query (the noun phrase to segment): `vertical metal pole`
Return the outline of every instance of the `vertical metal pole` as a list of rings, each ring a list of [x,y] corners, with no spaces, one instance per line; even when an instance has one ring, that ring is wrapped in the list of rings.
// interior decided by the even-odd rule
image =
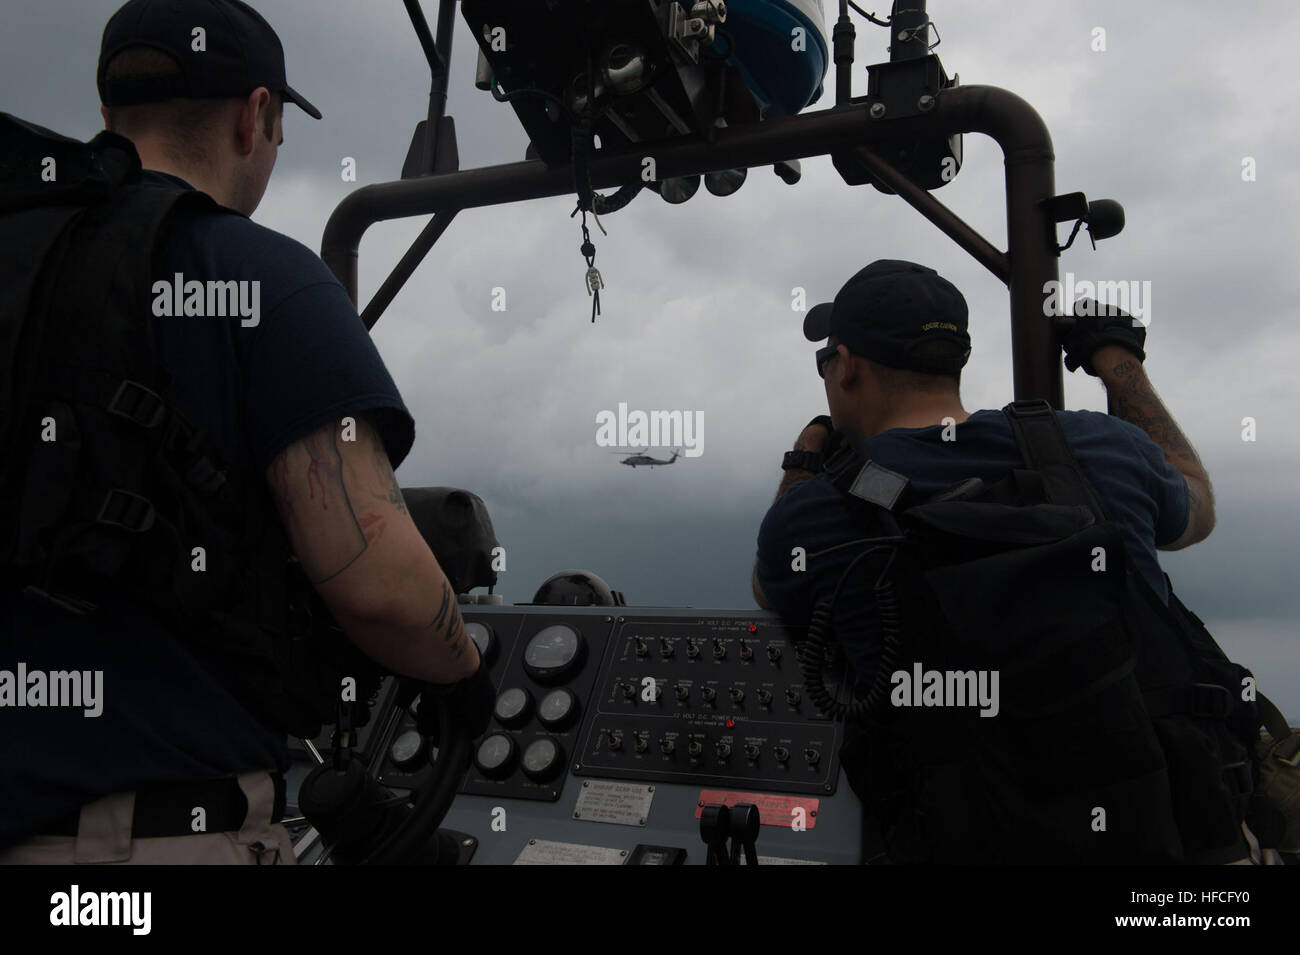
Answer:
[[[404,0],[404,4],[430,67],[431,81],[427,119],[422,144],[423,174],[431,174],[435,168],[440,121],[445,113],[455,12],[455,0],[440,0],[436,39],[431,34],[420,5],[420,0]]]
[[[1054,195],[1054,164],[1050,159],[1007,152],[1006,161],[1006,183],[1008,218],[1008,257],[1011,267],[1008,285],[1011,303],[1011,322],[1014,393],[1017,399],[1044,398],[1056,409],[1063,409],[1063,383],[1060,350],[1049,318],[1044,315],[1044,283],[1059,280],[1059,260],[1055,250],[1055,225],[1041,203]]]
[[[854,59],[855,29],[848,12],[848,0],[840,0],[839,9],[839,17],[833,30],[833,57],[836,69],[836,106],[842,106],[851,100],[852,73],[851,67]]]
[[[926,8],[926,0],[895,0],[890,20],[890,62],[927,56],[929,45],[929,20]],[[900,40],[900,35],[905,36],[905,40]]]
[[[456,5],[455,0],[440,0],[437,22],[436,46],[440,61],[441,70],[435,70],[432,77],[425,138],[427,171],[431,173],[436,167],[436,162],[439,128],[445,112],[451,60],[451,53]]]

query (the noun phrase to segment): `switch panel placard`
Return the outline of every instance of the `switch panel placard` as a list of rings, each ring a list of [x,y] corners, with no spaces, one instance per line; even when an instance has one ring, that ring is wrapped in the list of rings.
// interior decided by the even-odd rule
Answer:
[[[833,793],[843,726],[826,718],[809,702],[795,650],[795,632],[775,622],[738,615],[721,617],[624,616],[617,619],[593,694],[573,770],[579,775],[728,786],[797,793]],[[827,679],[828,690],[835,694],[834,680]]]

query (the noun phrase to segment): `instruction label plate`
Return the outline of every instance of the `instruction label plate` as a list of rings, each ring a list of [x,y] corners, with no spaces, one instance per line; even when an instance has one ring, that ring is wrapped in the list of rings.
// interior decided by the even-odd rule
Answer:
[[[646,826],[654,794],[654,786],[603,780],[585,780],[582,785],[571,817],[579,820],[642,827]]]
[[[545,840],[530,840],[513,864],[518,865],[624,865],[628,851],[602,847]]]
[[[699,795],[694,817],[700,818],[704,806],[710,804],[720,804],[730,807],[738,803],[754,804],[759,810],[761,824],[789,829],[796,818],[795,809],[803,808],[802,829],[811,830],[816,826],[820,799],[808,796],[784,796],[771,794],[714,790],[702,790]]]
[[[823,861],[758,855],[757,857],[759,865],[828,865],[829,863]]]

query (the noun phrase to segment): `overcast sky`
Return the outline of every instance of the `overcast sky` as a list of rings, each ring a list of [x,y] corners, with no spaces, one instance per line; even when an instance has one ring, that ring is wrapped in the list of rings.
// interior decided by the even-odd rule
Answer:
[[[601,319],[591,325],[572,197],[463,212],[376,327],[375,340],[417,421],[417,446],[398,473],[404,486],[455,485],[484,497],[509,557],[499,590],[509,602],[527,600],[547,574],[574,566],[594,570],[635,603],[747,608],[756,532],[780,478],[779,461],[807,419],[827,409],[790,290],[803,286],[812,302],[832,297],[847,276],[875,258],[905,258],[931,265],[957,285],[970,302],[973,354],[962,381],[965,408],[999,408],[1012,398],[1007,295],[1002,284],[897,198],[843,184],[827,157],[803,161],[803,181],[791,188],[762,168],[731,198],[700,194],[678,207],[646,192],[594,234],[606,290]],[[1151,282],[1147,367],[1150,378],[1200,453],[1216,488],[1219,526],[1206,543],[1160,558],[1182,598],[1296,719],[1300,719],[1300,588],[1295,587],[1300,534],[1297,359],[1300,114],[1292,76],[1300,13],[1291,2],[1123,2],[1119,0],[931,0],[943,64],[964,83],[1004,87],[1028,99],[1046,120],[1055,144],[1057,190],[1118,199],[1127,211],[1127,228],[1092,251],[1084,235],[1061,259],[1062,276]],[[289,107],[278,167],[255,219],[318,250],[328,213],[354,187],[398,178],[412,130],[427,108],[428,70],[400,0],[257,0],[284,42],[290,82],[325,113],[320,123]],[[94,75],[101,31],[117,0],[46,0],[7,6],[0,48],[1,109],[86,139],[101,129]],[[528,143],[513,110],[474,88],[475,44],[458,19],[448,111],[456,119],[462,169],[518,161]],[[632,470],[594,442],[597,412],[630,407],[702,413],[703,453],[666,468]],[[938,197],[1005,249],[1002,155],[992,140],[967,135],[963,170]],[[361,246],[361,298],[368,300],[425,220],[413,219],[373,227]],[[859,20],[854,93],[866,93],[865,64],[886,59],[886,32]],[[1066,408],[1106,410],[1102,387],[1079,373],[1066,379]],[[341,181],[342,157],[356,158],[358,183]],[[1242,441],[1242,418],[1257,419],[1258,440]],[[1242,181],[1244,158],[1255,159],[1257,181]],[[506,292],[506,311],[492,311],[493,288]],[[1106,51],[1092,50],[1095,27],[1106,29]],[[811,110],[832,105],[833,75],[825,96]]]

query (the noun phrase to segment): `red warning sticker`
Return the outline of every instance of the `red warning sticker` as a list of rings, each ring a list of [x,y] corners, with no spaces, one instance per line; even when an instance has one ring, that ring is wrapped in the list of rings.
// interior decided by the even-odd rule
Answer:
[[[795,827],[808,830],[815,828],[820,799],[810,796],[784,796],[772,794],[715,790],[702,790],[698,796],[695,818],[700,818],[704,807],[710,804],[720,804],[730,807],[740,803],[752,804],[758,807],[761,824],[786,828]]]

